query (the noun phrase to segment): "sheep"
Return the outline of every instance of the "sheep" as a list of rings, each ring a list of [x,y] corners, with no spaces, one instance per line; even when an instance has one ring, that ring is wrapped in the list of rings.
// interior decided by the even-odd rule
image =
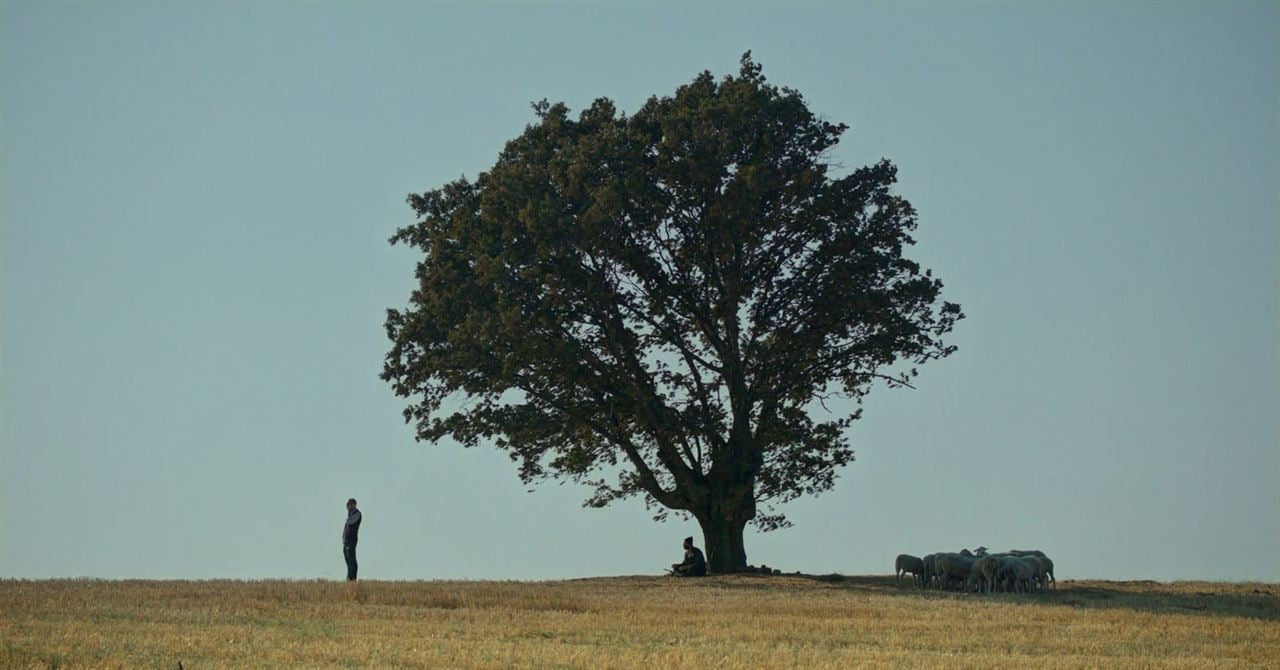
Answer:
[[[1033,569],[1033,577],[1040,590],[1043,591],[1047,585],[1047,563],[1048,559],[1032,555],[1027,555],[1018,559],[1030,565]]]
[[[1011,564],[1020,559],[1011,555],[1006,554],[997,558],[998,562],[993,580],[993,590],[1008,592],[1016,590],[1016,583],[1013,576],[1014,569]]]
[[[992,593],[1000,589],[1005,576],[1000,574],[1001,568],[1007,560],[1015,558],[1008,554],[998,553],[984,553],[975,562],[970,580],[970,586],[977,586],[980,592]]]
[[[1028,590],[1030,582],[1033,577],[1035,568],[1020,557],[1009,557],[1002,564],[998,572],[998,579],[1006,583],[1007,590],[1014,592],[1024,592]]]
[[[908,573],[912,575],[913,584],[923,584],[924,572],[924,564],[922,559],[918,557],[906,554],[901,554],[897,556],[895,563],[895,580],[899,585],[901,577],[904,573]]]
[[[932,588],[934,584],[934,579],[936,571],[936,558],[937,554],[929,554],[922,558],[923,568],[923,580],[925,588]]]
[[[1046,573],[1054,588],[1056,589],[1056,578],[1054,575],[1054,565],[1052,560],[1040,550],[1010,550],[1008,553],[1015,556],[1033,556],[1039,558],[1045,563]]]
[[[972,571],[973,565],[976,559],[971,556],[966,556],[962,554],[940,554],[935,559],[935,569],[942,588],[947,588],[952,578],[959,579],[963,584],[967,581]]]
[[[1012,550],[1001,553],[993,553],[981,546],[972,551],[964,547],[955,553],[947,552],[925,555],[922,559],[906,554],[898,555],[895,564],[895,579],[899,585],[904,574],[911,574],[923,588],[959,589],[970,592],[991,593],[997,591],[1025,593],[1037,589],[1041,591],[1056,587],[1053,562],[1040,550]]]
[[[975,582],[980,592],[989,593],[994,590],[996,574],[1001,564],[1001,558],[993,555],[984,555],[975,562],[973,566],[970,579]]]

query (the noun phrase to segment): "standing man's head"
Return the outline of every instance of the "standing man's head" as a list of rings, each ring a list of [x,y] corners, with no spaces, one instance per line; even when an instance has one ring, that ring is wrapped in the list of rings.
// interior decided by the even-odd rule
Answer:
[[[346,507],[349,512],[356,508],[357,502],[355,498],[349,498],[346,503]]]
[[[686,551],[693,547],[693,537],[686,537],[683,542],[683,547]]]

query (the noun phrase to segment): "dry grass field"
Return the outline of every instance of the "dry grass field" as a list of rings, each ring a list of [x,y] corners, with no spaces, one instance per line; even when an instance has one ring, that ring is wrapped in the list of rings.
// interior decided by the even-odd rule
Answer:
[[[896,587],[891,577],[728,576],[691,580],[651,577],[604,578],[555,582],[498,582],[100,581],[94,580],[0,581],[0,668],[23,668],[205,668],[288,667],[309,668],[743,668],[956,667],[1009,668],[1148,667],[1197,668],[1280,667],[1280,586],[1272,584],[1063,581],[1056,593],[1015,596],[931,593]]]

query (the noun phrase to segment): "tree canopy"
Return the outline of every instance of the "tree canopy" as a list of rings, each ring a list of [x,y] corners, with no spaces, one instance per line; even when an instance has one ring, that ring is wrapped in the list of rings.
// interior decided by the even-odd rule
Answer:
[[[702,73],[667,97],[652,97],[630,117],[602,97],[573,118],[565,104],[535,103],[535,121],[507,144],[490,170],[407,198],[418,218],[390,239],[423,252],[407,310],[389,310],[385,325],[392,344],[381,376],[409,403],[404,413],[420,440],[454,439],[467,447],[490,441],[517,462],[521,479],[566,478],[591,485],[591,507],[638,494],[657,509],[687,512],[701,524],[712,571],[736,571],[747,565],[742,531],[749,521],[766,530],[787,524],[776,505],[832,488],[838,469],[854,460],[846,429],[860,415],[860,400],[873,386],[908,387],[918,365],[954,352],[942,339],[963,316],[958,305],[940,300],[942,282],[904,255],[917,224],[916,210],[893,190],[897,169],[888,161],[844,171],[830,157],[846,126],[815,117],[798,91],[771,85],[747,53],[736,77]],[[831,396],[858,399],[850,413],[831,414],[822,403]]]

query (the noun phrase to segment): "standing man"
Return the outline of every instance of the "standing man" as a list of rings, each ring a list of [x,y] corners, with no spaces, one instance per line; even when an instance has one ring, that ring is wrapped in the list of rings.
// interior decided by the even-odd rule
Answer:
[[[347,581],[356,581],[358,565],[356,555],[359,528],[362,520],[361,512],[357,508],[357,502],[354,498],[350,498],[345,505],[348,513],[342,534],[344,558],[347,566]]]

